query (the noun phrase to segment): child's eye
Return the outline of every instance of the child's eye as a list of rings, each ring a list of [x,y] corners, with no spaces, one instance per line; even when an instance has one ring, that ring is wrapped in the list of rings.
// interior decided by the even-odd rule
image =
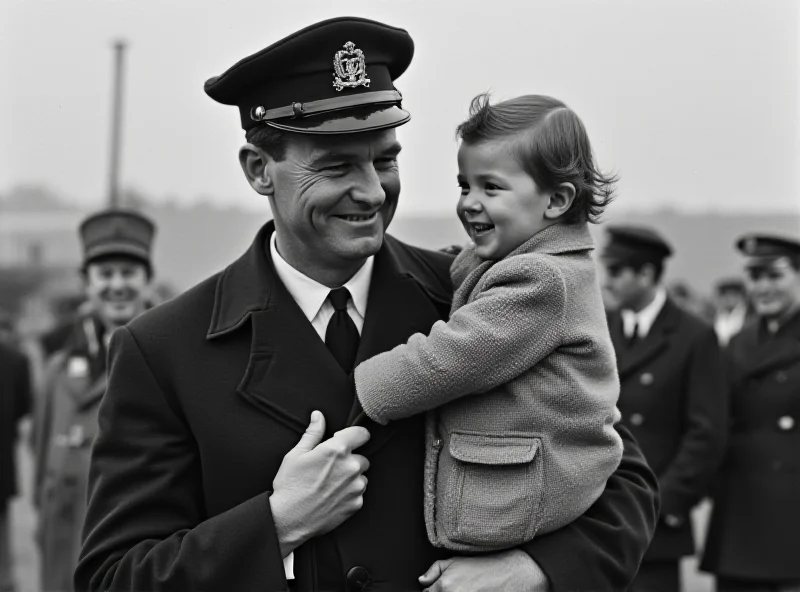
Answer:
[[[487,191],[488,190],[492,191],[501,190],[501,187],[493,183],[489,182],[487,182],[485,186]]]
[[[469,192],[469,186],[467,183],[459,181],[458,186],[461,190],[461,194],[463,195]]]

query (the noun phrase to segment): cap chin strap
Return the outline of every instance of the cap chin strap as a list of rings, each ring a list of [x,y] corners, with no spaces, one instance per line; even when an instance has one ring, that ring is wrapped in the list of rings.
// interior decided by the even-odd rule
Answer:
[[[288,106],[280,107],[266,110],[263,106],[252,107],[250,111],[250,116],[253,121],[260,122],[280,119],[301,117],[364,105],[388,103],[395,103],[399,105],[402,100],[402,94],[396,90],[390,91],[376,91],[347,96],[336,97],[303,103],[296,102]]]

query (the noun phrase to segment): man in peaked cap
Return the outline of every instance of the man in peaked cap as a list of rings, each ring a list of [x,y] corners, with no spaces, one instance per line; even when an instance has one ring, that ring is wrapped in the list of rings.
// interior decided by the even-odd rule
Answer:
[[[396,127],[410,120],[394,84],[410,63],[414,45],[406,30],[350,16],[326,21],[306,28],[245,59],[206,83],[206,92],[217,101],[238,107],[247,142],[238,152],[242,171],[255,191],[269,200],[275,218],[261,229],[249,250],[223,271],[115,333],[111,348],[110,381],[92,461],[93,477],[81,559],[75,578],[77,590],[227,590],[296,591],[522,590],[554,590],[624,589],[634,574],[655,526],[655,480],[626,430],[626,456],[598,503],[573,525],[516,549],[484,557],[454,558],[428,544],[423,513],[424,421],[420,416],[381,427],[365,418],[355,398],[350,374],[356,363],[393,347],[447,317],[452,296],[449,267],[454,257],[409,246],[385,233],[397,205],[400,189]]]
[[[800,540],[800,440],[800,267],[800,241],[794,238],[765,234],[749,234],[736,241],[736,248],[743,256],[745,279],[756,316],[730,342],[728,349],[731,360],[731,435],[727,453],[715,487],[714,504],[701,569],[715,573],[718,592],[776,592],[800,589],[800,568],[797,551]]]
[[[616,351],[621,388],[618,406],[622,415],[622,423],[632,431],[659,480],[661,496],[661,513],[655,537],[629,590],[633,592],[676,592],[680,589],[679,559],[694,552],[690,511],[702,498],[724,451],[727,397],[721,352],[713,329],[702,320],[677,306],[668,296],[662,281],[665,260],[672,254],[672,248],[657,231],[643,226],[610,226],[608,230],[608,241],[600,257],[606,269],[606,287],[618,304],[618,310],[609,314],[609,328]]]
[[[106,385],[106,346],[112,332],[145,311],[152,274],[151,249],[155,227],[149,219],[133,211],[110,210],[91,215],[81,224],[79,232],[83,250],[82,273],[87,301],[64,345],[47,363],[43,391],[38,402],[34,428],[36,467],[34,500],[39,509],[37,536],[41,553],[41,589],[46,590],[70,590],[80,548],[80,536],[85,511],[91,444],[98,430],[97,413]]]

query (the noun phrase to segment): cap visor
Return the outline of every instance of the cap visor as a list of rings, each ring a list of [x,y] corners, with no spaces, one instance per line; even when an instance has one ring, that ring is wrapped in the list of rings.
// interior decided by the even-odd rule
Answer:
[[[104,258],[110,258],[116,256],[124,258],[133,258],[146,262],[150,262],[150,255],[148,251],[138,246],[125,243],[120,243],[116,244],[110,244],[101,246],[88,250],[83,260],[88,263],[97,259]]]
[[[294,119],[287,119],[265,122],[266,124],[279,129],[306,134],[345,134],[392,128],[405,124],[411,118],[410,113],[394,105],[377,107],[373,106],[360,109],[352,109],[330,112],[318,115]]]

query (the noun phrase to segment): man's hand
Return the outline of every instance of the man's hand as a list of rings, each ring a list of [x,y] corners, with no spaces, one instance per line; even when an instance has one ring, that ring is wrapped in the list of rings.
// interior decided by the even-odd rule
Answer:
[[[489,555],[470,557],[458,557],[446,560],[436,561],[419,580],[428,592],[495,592],[501,590],[505,592],[549,592],[550,588],[548,578],[531,557],[522,551],[516,549]]]
[[[363,474],[369,467],[369,461],[361,455],[353,454],[353,450],[369,441],[370,434],[365,427],[349,427],[337,432],[329,439],[322,442],[325,429],[325,418],[319,411],[313,411],[311,418],[311,423],[297,445],[285,455],[273,482],[273,493],[269,499],[283,558],[306,540],[325,533],[335,528],[362,507],[368,479]]]

